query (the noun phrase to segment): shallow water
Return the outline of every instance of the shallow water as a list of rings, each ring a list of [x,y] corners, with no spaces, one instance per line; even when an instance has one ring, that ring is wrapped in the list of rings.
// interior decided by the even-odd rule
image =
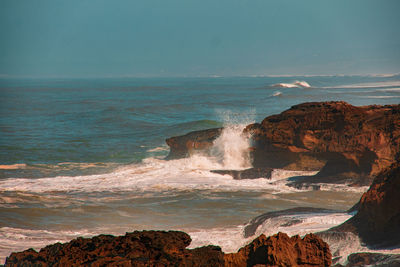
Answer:
[[[285,178],[298,175],[312,175],[313,172],[291,172],[275,169],[272,179],[234,180],[229,176],[212,173],[213,169],[239,169],[252,166],[246,155],[247,140],[240,135],[241,129],[247,124],[284,110],[295,104],[308,101],[343,100],[355,105],[380,104],[395,104],[400,102],[400,76],[386,77],[331,76],[327,77],[269,77],[146,79],[64,80],[0,80],[0,149],[0,252],[1,262],[11,252],[33,247],[37,249],[47,244],[59,241],[67,241],[77,236],[90,236],[101,233],[118,234],[141,229],[168,229],[183,230],[191,234],[193,240],[191,247],[207,244],[219,245],[227,252],[233,252],[252,238],[244,238],[243,228],[249,220],[265,212],[303,206],[333,209],[338,212],[330,216],[317,214],[299,217],[300,224],[284,226],[287,218],[282,217],[266,223],[257,230],[257,234],[284,231],[292,234],[323,230],[342,222],[351,216],[344,212],[356,203],[367,188],[325,185],[320,191],[298,190],[285,186]],[[171,136],[183,134],[189,131],[216,127],[225,126],[227,130],[215,143],[211,156],[195,155],[187,159],[165,161],[168,150],[164,140]],[[361,250],[361,245],[354,241],[355,249]]]

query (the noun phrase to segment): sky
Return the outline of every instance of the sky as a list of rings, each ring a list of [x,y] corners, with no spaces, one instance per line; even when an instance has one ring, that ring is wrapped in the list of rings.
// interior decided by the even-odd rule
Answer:
[[[301,75],[368,74],[400,73],[400,0],[394,0],[219,0],[20,0],[0,0],[0,77],[168,77],[195,76]]]

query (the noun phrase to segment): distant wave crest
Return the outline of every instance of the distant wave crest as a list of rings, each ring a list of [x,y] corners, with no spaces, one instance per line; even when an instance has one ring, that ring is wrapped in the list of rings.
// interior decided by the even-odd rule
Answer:
[[[285,88],[309,88],[311,87],[310,84],[305,81],[296,81],[292,83],[279,83],[271,85],[274,87]]]

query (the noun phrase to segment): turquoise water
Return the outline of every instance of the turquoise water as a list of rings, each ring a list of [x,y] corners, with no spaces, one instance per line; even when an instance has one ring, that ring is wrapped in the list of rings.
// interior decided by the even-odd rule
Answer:
[[[380,77],[331,76],[327,77],[275,77],[102,79],[68,80],[0,79],[0,255],[2,259],[12,251],[30,247],[39,248],[48,243],[68,240],[79,235],[89,236],[100,233],[118,234],[139,229],[176,229],[188,231],[198,246],[211,239],[227,251],[235,249],[246,240],[240,234],[241,225],[263,212],[299,206],[323,207],[344,211],[355,203],[365,189],[327,188],[321,191],[301,191],[288,188],[278,181],[295,174],[276,170],[274,184],[264,178],[251,181],[234,181],[230,177],[210,173],[212,169],[224,167],[219,159],[198,157],[174,161],[162,160],[169,153],[164,139],[194,130],[249,123],[261,120],[269,115],[281,112],[298,103],[312,101],[343,100],[355,105],[396,104],[400,103],[400,76]],[[348,217],[342,214],[337,218],[328,218],[332,225]],[[222,240],[232,237],[238,235],[236,246]],[[309,85],[296,85],[294,81],[306,81]],[[235,145],[229,138],[220,142]]]

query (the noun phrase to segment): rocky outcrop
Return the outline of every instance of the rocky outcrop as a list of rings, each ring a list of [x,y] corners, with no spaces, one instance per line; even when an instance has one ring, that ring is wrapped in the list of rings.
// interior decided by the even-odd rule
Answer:
[[[208,149],[212,146],[213,142],[222,132],[222,128],[215,128],[211,129],[203,130],[191,132],[182,136],[171,137],[165,140],[170,149],[169,156],[168,154],[167,159],[174,159],[187,157],[196,152],[197,151],[203,151]]]
[[[211,266],[216,267],[220,266],[241,267],[260,265],[257,266],[329,266],[331,262],[331,255],[327,244],[318,237],[312,234],[306,235],[302,240],[298,235],[290,238],[282,232],[268,238],[262,235],[236,253],[224,254],[219,247],[209,246],[193,249],[186,249],[192,240],[186,233],[173,231],[168,232],[160,231],[144,231],[128,233],[124,236],[115,237],[108,235],[102,235],[91,238],[78,238],[64,244],[59,243],[47,246],[38,252],[32,249],[17,253],[12,253],[6,260],[5,266],[127,266]]]
[[[237,253],[227,254],[225,256],[225,266],[229,267],[262,266],[331,266],[331,254],[327,244],[314,234],[308,234],[302,239],[298,236],[289,237],[289,236],[283,233],[279,233],[270,237],[262,235],[255,239],[248,245],[240,249]]]
[[[299,182],[334,182],[334,181],[367,184],[371,182],[374,175],[399,159],[400,143],[400,105],[374,106],[355,107],[345,102],[313,102],[296,105],[280,114],[267,117],[261,123],[257,123],[247,126],[246,132],[251,133],[253,141],[253,167],[260,167],[285,168],[302,164],[312,168],[319,168],[324,166],[315,177],[302,177]],[[364,179],[360,183],[360,177]]]
[[[383,169],[400,159],[400,105],[376,106],[378,105],[356,107],[344,102],[313,102],[296,105],[278,115],[273,115],[266,118],[260,123],[255,123],[247,126],[244,131],[251,136],[252,145],[250,149],[254,168],[279,168],[295,170],[321,170],[314,176],[296,177],[290,184],[296,187],[312,183],[347,183],[355,186],[368,185],[372,182],[373,177]],[[221,128],[192,132],[183,136],[173,137],[166,140],[171,149],[168,158],[186,157],[195,151],[211,148],[214,140],[221,134]]]
[[[116,237],[108,235],[102,235],[91,238],[78,238],[64,244],[59,243],[45,247],[38,252],[31,249],[18,253],[12,253],[6,260],[6,266],[96,266],[206,266],[223,266],[224,262],[223,255],[219,247],[211,246],[190,250],[185,249],[190,244],[191,240],[190,236],[185,233],[173,231],[168,232],[158,231],[145,231],[140,232],[127,233],[125,236]]]
[[[233,178],[237,180],[246,179],[250,179],[267,178],[267,179],[271,178],[271,174],[273,169],[269,168],[248,168],[250,169],[240,170],[211,170],[211,172],[220,174],[225,175],[229,175],[233,177]]]
[[[353,217],[341,225],[331,229],[327,232],[351,232],[357,234],[365,244],[371,247],[400,247],[400,162],[397,162],[388,168],[382,171],[374,180],[368,191],[362,195],[360,202],[356,204],[358,211]]]

